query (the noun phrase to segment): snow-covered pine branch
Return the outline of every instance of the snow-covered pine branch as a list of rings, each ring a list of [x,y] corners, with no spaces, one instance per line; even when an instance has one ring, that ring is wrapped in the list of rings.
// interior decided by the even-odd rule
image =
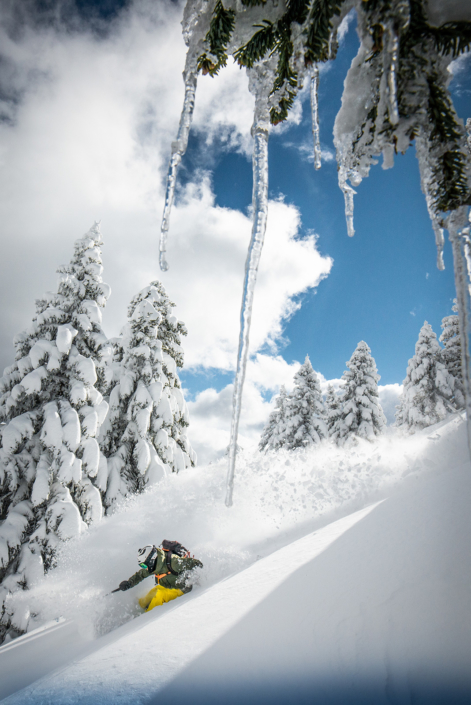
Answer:
[[[326,420],[329,436],[332,436],[332,430],[341,414],[342,402],[341,397],[336,393],[332,384],[329,384],[327,388],[326,399],[325,404]]]
[[[383,432],[386,425],[386,420],[379,400],[378,387],[379,376],[377,372],[376,364],[369,346],[362,340],[357,346],[350,360],[346,363],[348,368],[342,376],[343,386],[343,393],[340,413],[332,426],[330,435],[338,445],[343,445],[347,442],[355,442],[356,437],[371,440]]]
[[[462,356],[458,310],[457,302],[455,298],[452,309],[455,313],[451,315],[444,317],[441,324],[443,331],[440,337],[440,341],[444,346],[442,353],[442,359],[449,373],[453,376],[455,381],[454,392],[454,404],[459,409],[464,408],[465,404],[463,380],[462,367]]]
[[[133,298],[128,310],[128,320],[119,339],[115,341],[114,382],[109,399],[110,411],[102,430],[100,441],[101,447],[108,460],[109,480],[105,498],[106,507],[110,510],[119,499],[138,492],[170,472],[177,472],[196,463],[196,456],[190,445],[186,434],[189,418],[176,368],[183,366],[183,351],[181,345],[181,336],[186,334],[186,328],[172,313],[173,305],[160,282],[154,281]]]
[[[403,383],[403,391],[396,415],[396,425],[411,433],[429,426],[442,420],[450,413],[457,411],[453,401],[454,395],[455,380],[442,361],[442,352],[436,336],[429,323],[423,322],[415,348],[415,354],[409,361],[406,378]]]
[[[282,433],[282,446],[290,450],[318,443],[329,436],[325,418],[325,411],[319,381],[316,373],[313,368],[307,355],[305,361],[294,377],[294,388],[285,400],[284,429]]]
[[[107,482],[106,462],[100,451],[96,437],[109,407],[96,386],[102,351],[107,342],[101,326],[101,311],[111,291],[102,281],[101,246],[102,242],[98,223],[83,237],[76,241],[74,255],[69,265],[61,268],[57,292],[48,294],[36,302],[36,313],[30,328],[15,338],[16,355],[14,364],[6,369],[0,383],[0,411],[6,423],[1,429],[0,475],[2,523],[0,527],[0,642],[9,631],[14,634],[25,631],[30,617],[29,612],[10,612],[7,599],[9,594],[20,588],[26,588],[38,577],[54,565],[56,549],[60,542],[78,535],[88,524],[102,516],[100,489],[105,489]]]

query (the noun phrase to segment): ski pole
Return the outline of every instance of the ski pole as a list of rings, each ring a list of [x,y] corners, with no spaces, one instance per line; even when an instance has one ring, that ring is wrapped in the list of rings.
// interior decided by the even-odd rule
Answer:
[[[121,591],[121,588],[118,587],[117,589],[113,590],[110,592],[104,595],[105,597],[117,592]]]

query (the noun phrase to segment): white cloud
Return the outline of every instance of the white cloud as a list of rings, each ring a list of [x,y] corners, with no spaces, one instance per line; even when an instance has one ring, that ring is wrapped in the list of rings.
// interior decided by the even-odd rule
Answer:
[[[455,59],[448,65],[447,69],[454,77],[458,77],[458,75],[463,73],[464,71],[468,69],[468,66],[471,60],[470,58],[470,54],[466,53],[463,53]]]
[[[189,435],[192,445],[197,452],[199,464],[204,464],[224,455],[230,440],[230,430],[232,407],[233,384],[229,384],[220,393],[213,389],[207,389],[197,395],[195,401],[188,403],[190,415],[190,422]],[[245,385],[239,430],[238,443],[242,448],[251,447],[257,443],[264,425],[272,408],[270,403],[265,402],[259,390],[248,380]]]
[[[285,385],[288,391],[292,389],[294,376],[301,364],[295,361],[289,365],[281,356],[272,356],[264,354],[257,354],[249,360],[244,388],[238,444],[244,448],[257,444],[264,426],[273,407],[275,397],[281,385]],[[198,455],[198,463],[203,464],[222,456],[229,444],[232,409],[233,384],[229,384],[219,392],[211,388],[205,390],[197,395],[194,401],[188,402],[190,417],[189,437]],[[268,402],[264,397],[267,392],[271,392],[271,398]]]
[[[248,91],[248,81],[246,73],[229,59],[227,66],[219,72],[218,78],[212,78],[208,75],[199,77],[194,116],[193,128],[205,136],[208,144],[212,144],[217,138],[230,148],[239,150],[249,155],[252,153],[252,139],[250,135],[250,128],[253,120],[254,98]]]
[[[302,159],[308,162],[314,163],[314,149],[312,140],[310,139],[297,143],[286,141],[284,142],[284,146],[293,148],[298,151]],[[327,163],[335,161],[336,158],[334,150],[324,146],[321,149],[321,159],[322,163]]]
[[[322,374],[318,372],[322,395],[326,395],[328,386],[331,385],[337,393],[341,390],[342,384],[343,383],[341,378],[336,378],[328,380],[324,378]]]
[[[295,360],[291,364],[287,363],[285,359],[278,355],[274,356],[263,354],[257,354],[248,361],[246,378],[248,382],[252,384],[262,391],[268,391],[278,393],[281,386],[284,385],[289,392],[293,386],[293,377],[298,370],[301,363]]]
[[[338,40],[340,45],[342,45],[347,34],[349,30],[351,24],[356,18],[356,12],[353,8],[343,19],[339,26],[338,31]]]
[[[192,185],[187,191],[182,205],[173,213],[169,258],[171,269],[161,279],[178,304],[177,314],[188,324],[189,334],[185,345],[187,366],[202,366],[234,369],[238,342],[239,322],[244,266],[251,229],[251,220],[242,213],[215,206],[213,196],[204,180],[198,189]],[[299,307],[292,298],[315,285],[331,270],[331,259],[321,257],[316,249],[314,236],[296,240],[299,224],[299,216],[296,209],[279,201],[271,201],[269,207],[267,232],[258,275],[249,348],[253,353],[268,343],[274,344],[282,332],[282,324]]]
[[[388,425],[395,423],[395,408],[399,403],[399,399],[402,393],[403,385],[396,383],[385,385],[379,386],[379,397],[382,408],[387,420]]]

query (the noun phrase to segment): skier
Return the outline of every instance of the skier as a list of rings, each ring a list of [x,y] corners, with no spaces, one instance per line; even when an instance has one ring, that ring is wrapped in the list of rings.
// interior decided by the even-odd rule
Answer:
[[[151,575],[155,575],[156,585],[143,597],[138,600],[141,607],[147,611],[172,600],[192,590],[192,585],[187,583],[188,574],[197,567],[203,567],[202,562],[190,556],[189,552],[178,542],[164,540],[159,548],[154,545],[148,545],[138,550],[138,562],[141,569],[127,580],[121,582],[118,589],[113,592],[125,591],[133,587]]]

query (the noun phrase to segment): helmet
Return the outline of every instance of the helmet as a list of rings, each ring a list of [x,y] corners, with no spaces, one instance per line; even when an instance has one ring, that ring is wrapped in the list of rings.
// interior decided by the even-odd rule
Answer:
[[[157,558],[157,548],[153,545],[147,545],[142,548],[138,549],[138,554],[137,559],[140,567],[146,569],[150,572],[154,571]]]

